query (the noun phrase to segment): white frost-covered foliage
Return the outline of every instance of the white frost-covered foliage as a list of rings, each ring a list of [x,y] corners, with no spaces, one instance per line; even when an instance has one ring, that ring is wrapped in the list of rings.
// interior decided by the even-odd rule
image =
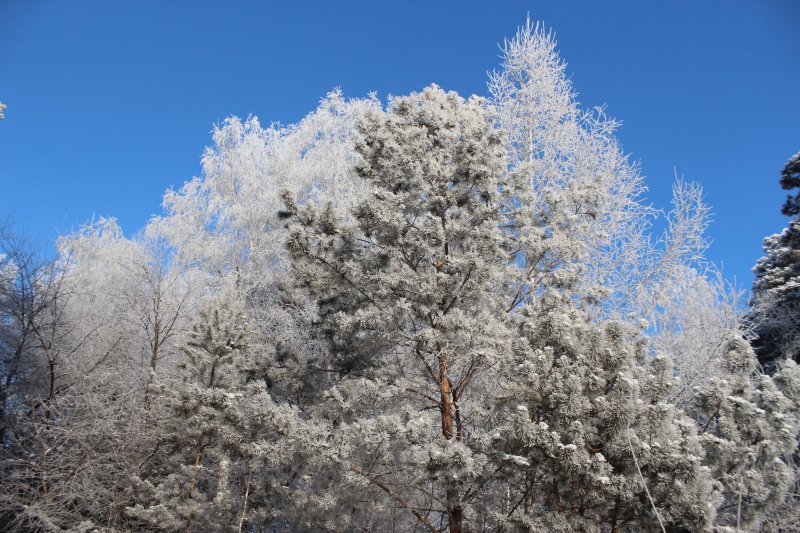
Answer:
[[[233,286],[242,300],[251,322],[250,343],[270,382],[279,386],[297,402],[305,392],[313,392],[313,385],[309,385],[304,364],[316,357],[317,343],[308,336],[307,320],[309,309],[302,295],[293,289],[284,245],[286,238],[285,221],[278,216],[282,206],[279,191],[288,190],[304,201],[333,200],[337,214],[347,215],[363,195],[364,187],[353,169],[355,158],[352,140],[358,117],[379,104],[374,100],[345,100],[338,90],[324,97],[316,110],[294,125],[262,127],[255,117],[244,121],[232,117],[214,131],[214,144],[203,156],[203,177],[194,178],[177,191],[167,191],[164,198],[165,215],[152,219],[145,233],[170,244],[175,264],[199,284],[213,291],[223,286]]]
[[[705,451],[707,464],[723,498],[716,521],[719,526],[754,529],[781,503],[792,480],[791,457],[797,446],[798,424],[797,390],[800,376],[796,365],[790,363],[776,376],[755,375],[756,359],[751,347],[743,339],[734,337],[724,340],[722,363],[726,372],[720,372],[705,383],[694,388],[693,405],[686,410],[696,417]]]
[[[554,38],[529,22],[504,47],[502,70],[491,75],[489,86],[498,124],[507,136],[510,180],[517,189],[528,223],[519,233],[527,252],[518,258],[532,274],[533,285],[525,290],[534,295],[552,285],[579,285],[581,297],[608,310],[630,305],[636,297],[643,256],[651,252],[644,234],[655,212],[639,200],[645,188],[636,167],[629,162],[613,135],[618,123],[607,118],[601,108],[588,113],[579,109],[572,86],[566,75],[565,66],[556,52]]]
[[[707,224],[708,208],[702,204],[702,190],[696,185],[679,181],[674,188],[674,207],[667,217],[667,231],[659,239],[653,239],[650,231],[658,212],[644,202],[645,185],[636,165],[629,161],[613,134],[619,124],[606,116],[602,108],[584,112],[578,106],[576,94],[566,74],[566,66],[558,56],[554,37],[529,21],[504,47],[502,69],[490,76],[489,88],[496,121],[505,134],[509,155],[509,180],[528,215],[519,230],[528,255],[519,254],[516,258],[526,266],[533,283],[521,292],[517,305],[548,289],[566,287],[577,298],[603,316],[631,312],[647,315],[654,305],[652,292],[680,275],[685,265],[693,263],[701,257],[706,245],[702,234]]]
[[[147,230],[164,238],[175,248],[177,263],[197,270],[210,277],[222,278],[234,274],[246,278],[249,283],[256,284],[257,275],[247,276],[254,270],[263,275],[283,270],[283,225],[276,216],[282,205],[277,192],[287,189],[305,199],[335,198],[338,212],[345,212],[359,200],[362,189],[352,170],[354,160],[351,141],[357,116],[377,104],[371,100],[346,101],[337,90],[324,98],[317,109],[295,125],[262,127],[254,116],[244,121],[230,117],[213,132],[214,146],[207,149],[202,159],[203,176],[189,181],[178,190],[167,190],[163,203],[166,214],[151,221]]]
[[[771,376],[761,375],[740,320],[737,296],[702,258],[708,214],[699,186],[677,181],[663,236],[651,237],[656,211],[643,202],[644,182],[613,136],[616,124],[600,111],[581,111],[551,35],[528,23],[504,47],[502,70],[491,75],[488,99],[462,97],[434,86],[381,104],[374,98],[347,101],[337,90],[296,125],[262,127],[255,118],[227,120],[214,131],[213,144],[203,155],[203,174],[164,196],[164,211],[133,239],[126,239],[113,219],[99,219],[59,242],[59,260],[39,266],[9,248],[0,252],[0,408],[0,530],[342,531],[734,531],[776,526],[769,513],[791,507],[792,459],[797,443],[800,370],[788,361]]]
[[[636,329],[614,321],[593,324],[582,312],[557,304],[548,312],[525,313],[519,329],[525,336],[516,356],[502,364],[497,416],[503,421],[494,435],[495,444],[505,453],[525,460],[500,464],[508,486],[503,521],[521,530],[659,530],[659,522],[669,529],[708,530],[720,499],[713,494],[713,483],[703,462],[704,454],[694,422],[668,400],[675,383],[667,358],[646,359],[646,341]]]
[[[69,527],[99,510],[98,502],[104,501],[111,516],[125,503],[121,484],[130,465],[126,460],[134,455],[139,427],[138,419],[120,420],[130,409],[136,384],[119,380],[119,375],[132,369],[131,361],[120,355],[128,352],[130,332],[120,306],[108,292],[118,281],[104,271],[103,260],[95,261],[101,255],[104,259],[125,254],[114,246],[122,241],[115,223],[107,219],[85,229],[79,237],[60,240],[61,260],[44,264],[18,246],[3,250],[12,264],[0,263],[5,274],[0,282],[0,338],[3,412],[0,487],[3,529],[28,530]]]
[[[472,403],[473,382],[507,353],[509,333],[505,324],[505,274],[511,251],[509,234],[503,231],[504,185],[498,181],[505,167],[501,138],[477,97],[467,101],[433,86],[417,94],[392,100],[386,113],[375,111],[362,118],[357,150],[362,159],[356,168],[368,187],[369,195],[354,211],[355,224],[349,224],[337,217],[330,202],[319,210],[311,205],[301,206],[286,192],[287,211],[293,219],[287,246],[293,257],[297,281],[319,302],[319,331],[328,341],[331,368],[347,376],[327,393],[359,408],[351,415],[340,406],[329,414],[341,425],[335,431],[350,442],[352,459],[365,477],[375,476],[378,463],[391,470],[385,493],[397,501],[409,501],[413,509],[423,509],[438,501],[442,509],[418,520],[425,524],[445,522],[452,531],[462,531],[464,520],[477,520],[482,493],[477,489],[486,472],[487,459],[477,444],[481,439],[480,427],[470,423],[476,415]],[[359,385],[365,378],[381,389],[396,390],[392,402],[375,421],[363,418],[371,399]],[[380,441],[371,449],[352,437],[379,423],[381,433],[394,436],[393,442]]]
[[[675,375],[679,382],[678,389],[673,396],[674,401],[684,407],[697,386],[707,383],[709,379],[727,374],[725,367],[727,355],[725,347],[730,339],[747,337],[747,333],[741,326],[740,296],[726,284],[719,273],[710,268],[702,272],[689,266],[674,270],[669,282],[654,288],[650,296],[655,305],[646,316],[650,341],[650,352],[672,360]]]
[[[206,305],[200,312],[200,320],[194,327],[188,341],[182,346],[183,358],[179,365],[179,374],[173,379],[160,379],[157,383],[157,394],[165,409],[158,433],[160,447],[166,447],[168,455],[164,464],[174,468],[166,477],[143,474],[139,479],[140,500],[147,498],[149,505],[138,504],[129,510],[130,515],[164,530],[189,530],[192,526],[217,529],[235,521],[235,515],[243,510],[231,496],[230,477],[238,472],[238,465],[231,465],[231,455],[237,453],[247,430],[248,414],[240,412],[244,372],[243,352],[246,348],[246,322],[244,316],[222,296]]]

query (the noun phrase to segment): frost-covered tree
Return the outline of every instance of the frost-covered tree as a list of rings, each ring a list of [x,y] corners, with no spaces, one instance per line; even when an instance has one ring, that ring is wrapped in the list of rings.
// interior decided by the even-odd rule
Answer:
[[[490,76],[489,86],[497,122],[504,132],[509,156],[509,180],[515,185],[526,212],[526,226],[520,229],[527,255],[519,257],[529,273],[522,283],[533,282],[523,290],[531,295],[569,280],[581,297],[608,310],[631,304],[641,283],[640,277],[648,271],[642,268],[650,249],[644,234],[655,212],[639,200],[645,189],[636,166],[630,163],[613,135],[618,123],[607,118],[601,109],[585,112],[581,110],[552,35],[528,21],[503,48],[501,69]]]
[[[18,291],[23,297],[20,317],[28,326],[18,330],[25,342],[18,346],[21,356],[30,360],[20,366],[26,371],[14,378],[13,410],[20,426],[7,450],[16,452],[34,447],[36,454],[24,453],[4,464],[11,469],[5,477],[4,494],[15,495],[5,504],[17,515],[8,527],[37,527],[36,523],[62,527],[83,522],[87,527],[119,527],[125,522],[124,509],[131,501],[129,477],[139,470],[157,441],[151,429],[151,415],[146,412],[146,385],[150,378],[151,349],[147,318],[181,308],[182,291],[172,290],[184,284],[160,280],[156,289],[144,273],[152,271],[155,262],[144,242],[126,239],[114,219],[100,219],[58,240],[58,259],[37,275],[37,288]],[[32,297],[40,299],[48,293],[47,303],[33,305]],[[31,273],[32,262],[23,268]],[[162,341],[161,352],[167,351]]]
[[[714,497],[719,503],[714,523],[719,527],[754,529],[780,505],[793,478],[791,457],[796,446],[799,424],[793,373],[787,368],[781,379],[772,379],[760,372],[755,355],[746,340],[751,336],[741,321],[743,311],[740,298],[711,266],[703,273],[688,266],[673,272],[670,285],[658,288],[651,298],[660,305],[649,314],[650,352],[672,362],[675,381],[668,395],[669,400],[695,422],[705,456],[703,464],[709,468],[716,487]]]
[[[716,523],[720,526],[750,529],[757,528],[773,509],[781,503],[792,480],[791,458],[797,446],[798,426],[797,388],[800,383],[796,365],[788,366],[772,379],[766,375],[754,375],[756,360],[748,342],[735,337],[725,340],[723,362],[728,372],[721,376],[712,377],[708,382],[696,387],[693,397],[693,409],[686,410],[697,418],[706,455],[706,461],[722,498]]]
[[[782,232],[763,239],[766,256],[759,260],[754,269],[755,276],[753,287],[750,318],[754,325],[754,332],[758,337],[752,342],[762,365],[769,372],[773,372],[784,358],[800,361],[800,193],[788,197],[782,209],[783,214],[794,217]],[[781,186],[787,190],[800,189],[800,152],[788,160],[781,173]]]
[[[800,357],[800,288],[800,195],[789,195],[782,209],[782,214],[794,217],[782,232],[764,239],[764,249],[767,255],[759,260],[754,269],[755,277],[747,320],[755,335],[751,343],[764,370],[786,389],[793,382],[786,376],[796,376],[796,367],[791,361],[797,362]],[[800,515],[797,511],[798,491],[800,485],[799,462],[796,453],[792,460],[793,476],[792,492],[787,496],[779,513],[769,519],[766,526],[776,530],[792,530],[800,524]],[[800,186],[800,154],[795,154],[785,165],[781,172],[781,186],[790,192]],[[779,412],[787,407],[772,398],[767,398],[773,402],[768,408]],[[797,398],[795,389],[795,395],[788,394],[796,402]]]
[[[137,492],[127,512],[132,521],[129,527],[173,531],[236,530],[240,532],[273,528],[295,530],[308,524],[308,517],[332,513],[329,505],[322,509],[306,508],[320,496],[311,491],[307,476],[342,468],[325,449],[330,446],[330,434],[321,429],[319,421],[312,421],[295,406],[273,400],[281,391],[269,385],[263,369],[247,344],[249,333],[248,320],[242,311],[234,289],[227,288],[210,298],[202,307],[198,321],[182,348],[183,358],[176,373],[169,376],[159,373],[154,389],[154,403],[162,407],[157,429],[158,443],[148,458],[148,464],[133,477]]]
[[[307,369],[318,355],[318,342],[308,337],[308,306],[292,287],[288,257],[283,245],[286,238],[285,222],[277,217],[282,205],[278,192],[287,189],[301,199],[327,199],[333,202],[336,211],[344,216],[357,204],[365,189],[353,169],[356,158],[352,141],[358,117],[378,104],[375,100],[346,100],[338,90],[322,99],[317,109],[295,124],[286,126],[275,124],[263,128],[254,116],[244,121],[232,117],[214,131],[214,143],[203,155],[203,174],[164,196],[164,215],[152,219],[146,231],[148,238],[160,240],[169,246],[171,264],[199,285],[209,287],[234,286],[251,321],[249,342],[267,380],[295,402],[303,402],[309,393],[313,398],[316,387],[311,384],[320,374]]]
[[[3,288],[4,324],[13,335],[4,339],[13,350],[14,357],[7,361],[4,394],[14,430],[4,438],[2,459],[3,529],[63,528],[100,517],[104,523],[113,523],[122,489],[119,482],[127,475],[126,439],[137,433],[128,429],[136,426],[135,408],[131,413],[127,384],[119,378],[121,366],[116,351],[120,344],[119,330],[113,326],[120,319],[101,303],[83,299],[90,291],[73,273],[74,263],[69,256],[61,256],[58,261],[38,265],[33,257],[16,252],[9,256],[11,261],[6,272],[11,274]]]
[[[704,454],[694,422],[669,401],[675,383],[668,357],[646,358],[646,340],[637,329],[616,321],[593,323],[582,311],[552,300],[546,311],[524,309],[520,329],[523,336],[514,357],[503,363],[495,417],[500,420],[493,438],[505,496],[498,514],[501,522],[515,529],[530,531],[604,531],[676,529],[705,530],[713,523],[717,499],[712,492],[713,484],[703,464]]]
[[[243,121],[232,117],[213,131],[214,146],[206,149],[202,159],[203,174],[186,183],[178,190],[167,190],[163,202],[165,214],[150,221],[147,231],[164,239],[174,250],[176,264],[196,270],[210,284],[233,275],[239,284],[252,285],[267,283],[282,272],[284,225],[276,216],[282,204],[277,191],[287,189],[303,198],[327,198],[336,200],[337,210],[341,213],[354,206],[361,194],[360,184],[353,172],[354,155],[351,141],[357,117],[377,103],[371,100],[346,100],[336,90],[322,100],[318,108],[296,124],[288,126],[274,125],[262,127],[255,116]]]
[[[708,223],[708,208],[702,203],[702,191],[699,186],[678,181],[674,188],[674,208],[666,215],[667,232],[654,240],[651,229],[659,212],[645,203],[646,187],[635,163],[631,163],[614,136],[618,123],[606,116],[602,108],[586,111],[580,109],[575,92],[566,72],[566,66],[557,53],[555,38],[540,25],[527,22],[503,48],[501,69],[490,76],[489,87],[496,120],[504,132],[509,156],[509,181],[514,184],[520,205],[527,206],[527,216],[519,230],[529,255],[517,257],[527,265],[518,305],[524,305],[526,295],[534,297],[550,288],[569,286],[569,292],[597,315],[610,316],[632,312],[644,318],[660,305],[655,294],[659,288],[681,279],[686,267],[700,260],[706,245],[703,233]]]
[[[357,150],[362,159],[356,169],[369,188],[369,197],[354,210],[354,224],[338,218],[330,201],[319,210],[310,204],[301,207],[287,194],[286,215],[292,217],[288,243],[297,280],[317,299],[320,332],[328,341],[332,368],[346,376],[328,394],[351,396],[359,392],[354,386],[365,378],[374,382],[364,393],[376,386],[397,390],[394,407],[380,413],[375,421],[333,412],[340,431],[364,431],[364,425],[380,424],[400,438],[389,447],[378,446],[370,453],[362,447],[351,459],[366,477],[375,476],[376,461],[388,462],[388,455],[402,454],[385,481],[385,493],[407,502],[411,513],[426,526],[444,521],[451,531],[462,531],[476,519],[472,506],[486,459],[475,452],[470,397],[474,379],[496,362],[506,348],[503,301],[504,275],[511,256],[507,234],[502,231],[504,188],[500,182],[505,164],[500,138],[478,98],[466,101],[433,85],[417,94],[392,100],[386,113],[372,112],[362,120]],[[359,394],[348,401],[362,403],[369,400]]]
[[[41,465],[45,464],[48,443],[39,428],[48,424],[57,414],[53,406],[62,390],[61,369],[57,355],[46,350],[48,341],[52,340],[51,332],[63,332],[61,297],[67,297],[67,290],[53,262],[42,260],[33,250],[33,246],[8,228],[2,228],[0,236],[0,525],[7,530],[42,527],[63,517],[63,499],[53,498],[50,488],[54,485]]]
[[[246,320],[233,304],[221,297],[206,305],[186,344],[182,346],[183,360],[179,365],[179,373],[175,380],[162,379],[157,382],[159,401],[165,404],[165,414],[160,422],[159,444],[168,454],[167,460],[154,467],[156,475],[144,475],[139,484],[146,500],[129,510],[130,515],[165,530],[194,530],[230,524],[239,508],[231,497],[230,482],[232,473],[231,455],[242,442],[241,425],[246,415],[238,411],[239,389],[243,380],[243,351],[246,347]]]

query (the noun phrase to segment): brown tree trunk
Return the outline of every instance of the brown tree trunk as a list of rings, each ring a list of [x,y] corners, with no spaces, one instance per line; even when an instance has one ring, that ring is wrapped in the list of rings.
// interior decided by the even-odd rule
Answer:
[[[462,533],[462,508],[459,499],[458,489],[450,485],[447,490],[448,520],[448,528],[450,533]]]
[[[441,423],[443,436],[447,439],[460,441],[462,437],[460,423],[453,393],[452,381],[447,375],[447,361],[445,357],[439,356],[439,383],[441,403]],[[462,517],[463,511],[460,500],[459,490],[453,479],[447,479],[446,484],[446,494],[448,521],[448,528],[450,533],[462,533]]]
[[[454,416],[455,412],[452,391],[452,385],[450,379],[443,375],[440,379],[441,413],[441,417],[442,433],[445,438],[449,440],[453,438],[455,434],[454,429]],[[444,365],[440,364],[440,372]]]
[[[188,494],[188,500],[192,499],[194,490],[197,482],[197,470],[202,461],[204,447],[203,440],[203,436],[202,434],[198,440],[196,453],[195,454],[194,467],[193,474]],[[191,527],[193,517],[190,515],[186,520],[186,524],[184,529],[184,533],[188,532]]]

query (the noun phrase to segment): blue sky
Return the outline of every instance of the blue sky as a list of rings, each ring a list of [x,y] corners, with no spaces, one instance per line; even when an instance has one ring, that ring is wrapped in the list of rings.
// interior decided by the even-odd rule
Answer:
[[[263,122],[294,122],[311,110],[325,93],[338,85],[349,96],[404,94],[432,83],[463,94],[486,93],[486,71],[498,67],[498,43],[515,32],[528,13],[553,28],[583,106],[606,105],[608,114],[624,122],[618,135],[627,153],[641,164],[654,206],[667,208],[674,172],[702,183],[714,212],[710,258],[723,265],[725,274],[749,287],[752,266],[761,253],[761,238],[782,229],[788,220],[778,212],[785,195],[777,183],[782,164],[800,148],[800,41],[796,31],[800,1],[661,1],[357,2],[87,1],[65,2],[0,0],[0,100],[9,106],[0,125],[0,218],[11,217],[29,234],[47,243],[96,215],[115,215],[129,236],[160,210],[161,193],[200,173],[199,160],[213,124],[230,115],[258,115]]]

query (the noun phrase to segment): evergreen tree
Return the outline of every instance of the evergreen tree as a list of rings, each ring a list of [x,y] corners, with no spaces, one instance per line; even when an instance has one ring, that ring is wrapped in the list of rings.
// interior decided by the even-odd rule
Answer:
[[[753,270],[755,275],[748,319],[755,335],[751,343],[765,372],[773,374],[772,379],[763,378],[767,385],[772,387],[776,385],[790,401],[786,401],[766,391],[763,408],[785,426],[789,425],[787,418],[795,423],[794,433],[784,428],[783,436],[793,435],[795,443],[782,443],[786,447],[796,447],[797,428],[798,384],[798,368],[795,363],[800,360],[800,191],[793,196],[789,194],[782,208],[782,214],[794,217],[783,232],[764,238],[764,250],[767,255],[759,260]],[[800,482],[798,471],[799,460],[795,451],[790,460],[793,470],[791,477],[794,489],[785,499],[777,514],[768,518],[767,526],[777,530],[794,530],[800,523],[797,495]],[[788,159],[781,172],[780,183],[783,189],[790,191],[800,188],[800,152]],[[790,475],[782,471],[775,474],[785,477]]]
[[[766,372],[774,372],[783,358],[800,361],[800,193],[787,197],[781,213],[794,217],[783,232],[764,238],[764,249],[767,255],[759,260],[754,269],[755,276],[750,316],[757,338],[752,342],[759,359]],[[800,152],[788,160],[781,173],[781,186],[787,190],[800,189]]]
[[[800,152],[790,158],[785,165],[781,172],[781,177],[780,181],[781,187],[785,190],[791,191],[794,189],[799,189],[794,196],[788,195],[785,203],[782,209],[782,213],[787,216],[800,215]]]
[[[713,524],[717,499],[713,494],[713,484],[703,463],[704,454],[694,422],[669,402],[675,383],[668,358],[646,358],[647,342],[636,329],[617,321],[592,322],[585,313],[567,302],[548,297],[542,308],[524,309],[519,326],[522,337],[515,356],[501,364],[501,391],[497,396],[495,417],[501,421],[493,437],[504,500],[500,506],[499,521],[519,531],[565,531],[680,530],[706,530]]]
[[[354,212],[355,224],[348,225],[336,217],[331,203],[319,210],[310,205],[299,207],[287,196],[287,215],[292,217],[288,247],[294,260],[296,278],[319,301],[319,331],[328,341],[334,369],[353,379],[360,375],[393,389],[405,390],[390,411],[381,413],[380,418],[405,413],[396,434],[418,439],[419,430],[410,431],[419,421],[407,416],[417,410],[430,425],[422,442],[405,442],[411,480],[414,472],[427,472],[413,483],[420,492],[427,485],[451,531],[462,531],[472,516],[467,508],[476,495],[469,485],[480,474],[485,460],[475,453],[475,428],[470,425],[469,399],[473,382],[506,351],[503,287],[511,255],[507,232],[502,231],[504,189],[500,181],[505,165],[500,139],[478,97],[466,101],[433,85],[421,92],[392,100],[387,113],[370,112],[362,121],[357,149],[362,159],[356,170],[371,188],[371,195]],[[420,505],[411,509],[422,523],[432,521],[421,517]],[[440,413],[436,421],[425,413],[431,408]],[[358,465],[360,471],[369,472],[368,465]],[[401,497],[417,499],[413,492]]]
[[[705,462],[717,486],[716,491],[721,498],[716,523],[720,527],[757,529],[768,513],[782,503],[793,477],[790,465],[792,456],[797,446],[798,426],[797,391],[800,384],[796,366],[781,369],[773,378],[756,372],[757,361],[751,348],[740,336],[722,340],[724,349],[719,361],[726,372],[711,377],[705,382],[695,387],[693,393],[693,405],[686,411],[695,415],[706,457]]]
[[[179,365],[180,375],[176,381],[162,380],[158,383],[159,399],[165,404],[166,412],[159,426],[160,443],[167,455],[153,469],[150,476],[138,480],[145,497],[128,512],[131,516],[164,530],[177,531],[220,529],[233,522],[240,505],[231,494],[232,455],[237,454],[243,440],[246,415],[240,409],[241,388],[243,381],[243,351],[246,347],[246,327],[243,314],[224,298],[219,297],[201,310],[199,322],[194,326],[189,339],[182,347],[184,361]]]

